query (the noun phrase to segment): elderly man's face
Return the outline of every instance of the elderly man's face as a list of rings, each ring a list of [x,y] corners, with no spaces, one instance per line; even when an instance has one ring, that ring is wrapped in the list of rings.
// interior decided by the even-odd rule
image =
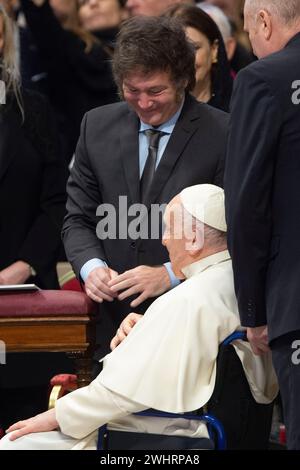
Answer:
[[[166,122],[175,114],[179,107],[184,96],[180,97],[174,83],[171,80],[169,73],[162,71],[157,71],[146,75],[137,69],[124,79],[123,84],[123,92],[124,98],[130,106],[137,114],[141,121],[152,126],[158,126]]]
[[[165,230],[163,235],[162,244],[167,248],[174,273],[178,278],[185,278],[181,270],[181,269],[196,260],[203,247],[204,239],[204,226],[199,221],[199,226],[201,226],[202,230],[196,229],[192,223],[192,217],[184,210],[179,196],[176,196],[167,206],[164,216]]]
[[[143,15],[148,16],[158,16],[162,14],[168,7],[177,3],[180,3],[181,0],[127,0],[126,6],[131,16]]]

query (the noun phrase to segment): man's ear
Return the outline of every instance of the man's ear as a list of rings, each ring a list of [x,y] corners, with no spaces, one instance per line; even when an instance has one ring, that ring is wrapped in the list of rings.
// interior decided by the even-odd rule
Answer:
[[[269,40],[272,34],[272,18],[269,12],[265,10],[260,10],[257,16],[258,28],[261,30],[264,37],[267,41]]]
[[[188,243],[189,247],[188,246],[189,255],[193,257],[197,256],[202,250],[203,248],[204,243],[203,234],[201,231],[197,230],[193,230],[193,233],[191,238],[190,238]]]

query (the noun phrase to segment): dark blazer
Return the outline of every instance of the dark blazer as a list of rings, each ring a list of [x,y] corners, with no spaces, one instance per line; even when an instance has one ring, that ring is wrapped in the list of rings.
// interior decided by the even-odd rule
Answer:
[[[102,203],[112,204],[116,209],[117,220],[125,217],[126,209],[119,209],[119,196],[128,196],[128,206],[139,203],[139,143],[138,138],[139,120],[136,114],[124,102],[95,109],[86,114],[82,124],[81,136],[77,148],[75,162],[68,184],[67,216],[64,223],[63,238],[67,255],[78,277],[83,264],[93,258],[100,258],[106,261],[109,266],[120,273],[140,265],[159,265],[169,260],[168,253],[161,243],[161,232],[156,239],[135,240],[128,238],[99,240],[96,235],[96,227],[101,217],[96,217],[97,206]],[[148,204],[165,204],[185,187],[201,183],[223,184],[223,171],[227,134],[227,114],[199,102],[187,95],[184,106],[155,174]],[[129,305],[130,301],[107,303],[105,308],[109,316],[105,321],[105,326],[112,322],[108,340],[123,317],[132,310]],[[143,313],[150,302],[146,302],[137,309]],[[128,216],[128,224],[134,218]]]
[[[25,117],[23,125],[21,114],[15,101],[8,99],[8,104],[0,107],[0,247],[0,270],[19,260],[27,261],[37,273],[36,283],[43,288],[58,288],[56,269],[57,256],[60,245],[60,231],[65,209],[65,191],[66,169],[60,158],[57,145],[57,138],[49,108],[44,98],[35,93],[24,92],[23,96]]]
[[[230,132],[225,178],[226,210],[227,214],[229,247],[233,261],[236,292],[243,325],[252,327],[264,325],[268,322],[270,340],[289,332],[300,329],[300,291],[299,287],[300,271],[300,250],[299,246],[300,216],[300,105],[295,103],[296,90],[292,88],[293,82],[300,79],[300,33],[291,39],[284,49],[252,64],[240,72],[236,81],[232,102]]]
[[[56,270],[59,249],[61,245],[60,232],[65,210],[66,193],[65,188],[67,171],[59,153],[56,131],[48,103],[41,95],[33,92],[23,91],[24,123],[15,100],[9,97],[6,105],[0,105],[0,271],[19,259],[28,262],[38,274],[29,280],[46,289],[59,288]],[[37,386],[43,384],[47,386],[51,377],[56,373],[67,370],[64,355],[51,353],[17,354],[8,354],[6,366],[1,368],[0,379],[0,395],[5,407],[0,407],[0,423],[6,413],[10,418],[15,415],[16,402],[10,399],[10,393],[3,390],[19,387]],[[21,393],[18,399],[18,409],[26,399]],[[32,412],[38,412],[42,409],[33,409]]]

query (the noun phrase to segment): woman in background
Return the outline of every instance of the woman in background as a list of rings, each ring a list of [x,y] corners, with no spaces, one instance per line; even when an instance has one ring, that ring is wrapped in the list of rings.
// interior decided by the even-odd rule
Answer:
[[[6,94],[0,107],[0,284],[19,284],[33,282],[42,288],[54,289],[59,287],[56,272],[56,264],[60,243],[60,232],[65,209],[65,185],[67,172],[59,153],[57,133],[48,105],[44,98],[34,92],[21,90],[12,23],[0,5],[0,79],[5,86]],[[45,409],[48,381],[50,377],[65,367],[64,358],[60,355],[33,354],[7,354],[7,365],[1,367],[0,382],[0,424],[5,425],[14,421],[16,416],[30,416],[33,411]]]
[[[217,26],[210,16],[196,6],[184,5],[179,4],[169,9],[165,15],[175,17],[181,21],[185,29],[187,38],[192,42],[195,47],[196,55],[195,61],[196,77],[196,85],[191,94],[199,101],[203,101],[217,108],[228,111],[232,90],[233,81],[231,76],[229,64],[223,40],[220,32]]]
[[[21,0],[21,6],[25,16],[27,25],[33,37],[43,64],[43,69],[47,75],[48,95],[51,104],[54,108],[66,160],[70,161],[74,151],[79,135],[81,121],[85,112],[93,108],[118,101],[117,90],[112,77],[110,62],[113,51],[114,41],[120,25],[125,15],[124,0],[78,0],[70,0],[68,19],[62,24],[58,9],[59,0]],[[71,9],[72,3],[75,9]]]

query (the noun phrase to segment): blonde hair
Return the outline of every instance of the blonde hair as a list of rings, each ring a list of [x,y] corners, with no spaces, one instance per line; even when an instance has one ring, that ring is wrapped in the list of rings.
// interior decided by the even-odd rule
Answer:
[[[16,100],[22,115],[23,120],[24,118],[24,113],[21,94],[20,87],[20,74],[18,65],[16,47],[15,40],[16,40],[13,22],[8,16],[3,7],[0,4],[0,16],[3,20],[3,27],[4,43],[2,53],[0,53],[0,78],[5,84],[7,94],[8,93],[12,93]]]

